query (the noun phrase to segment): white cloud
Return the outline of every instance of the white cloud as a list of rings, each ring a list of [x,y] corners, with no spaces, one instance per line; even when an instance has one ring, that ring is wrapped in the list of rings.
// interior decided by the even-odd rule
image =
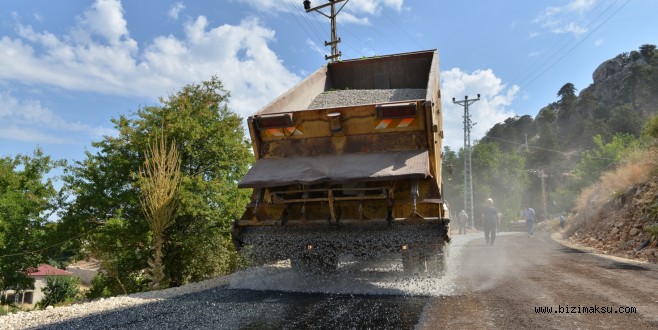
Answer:
[[[597,39],[594,43],[595,46],[598,47],[602,46],[605,42],[605,40],[603,39]]]
[[[592,8],[597,1],[598,0],[573,0],[572,2],[566,5],[569,11],[576,12],[580,13],[580,14],[584,13]]]
[[[535,23],[555,34],[562,34],[569,33],[577,37],[579,37],[588,32],[587,27],[584,27],[581,23],[586,15],[593,7],[597,0],[573,0],[566,5],[558,7],[549,6],[535,19]]]
[[[500,78],[496,77],[492,70],[477,70],[471,73],[463,72],[458,67],[450,70],[441,72],[442,101],[445,139],[444,144],[450,146],[453,151],[463,147],[463,106],[451,102],[453,97],[457,100],[463,100],[467,94],[470,99],[476,99],[479,92],[481,99],[469,106],[472,122],[477,124],[471,129],[471,142],[482,138],[488,129],[514,115],[512,111],[507,109],[511,103],[517,96],[519,92],[519,87],[515,85],[508,87]]]
[[[539,57],[537,56],[541,55],[541,53],[537,51],[533,51],[529,53],[528,56],[529,57]]]
[[[178,20],[179,16],[179,14],[184,8],[185,10],[185,5],[179,1],[172,6],[168,12],[168,14],[172,19],[177,20]]]
[[[292,6],[296,6],[301,11],[303,11],[302,1],[298,0],[232,0],[237,2],[242,3],[260,11],[272,13],[275,12],[293,12],[298,11]]]
[[[61,138],[62,132],[75,132],[82,133],[95,138],[101,136],[115,134],[112,129],[100,127],[94,127],[82,123],[78,121],[72,122],[68,122],[49,109],[42,106],[41,101],[32,99],[26,101],[22,101],[13,96],[11,93],[0,90],[0,120],[3,124],[0,128],[0,138],[11,140],[49,144],[69,144],[75,142],[65,138]]]
[[[368,17],[359,17],[349,12],[345,12],[340,14],[337,18],[337,19],[339,23],[347,23],[359,25],[371,25],[371,23]]]
[[[378,15],[384,7],[390,8],[399,12],[403,9],[404,0],[352,0],[344,6],[344,10],[359,14]],[[303,1],[299,0],[232,0],[242,3],[260,11],[267,12],[288,12],[305,13],[303,6]],[[327,1],[321,0],[311,0],[311,7],[316,7],[327,3]],[[340,8],[344,3],[338,3],[336,8]]]
[[[399,12],[403,9],[404,0],[352,0],[345,8],[355,13],[373,15],[379,15],[385,6],[386,7],[392,9]]]
[[[404,0],[352,0],[346,4],[344,2],[336,4],[337,10],[345,4],[340,13],[336,18],[342,23],[365,25],[371,25],[368,16],[380,16],[385,7],[400,12],[403,8]],[[242,3],[262,12],[273,13],[291,13],[294,15],[308,15],[314,13],[306,13],[303,7],[303,2],[300,0],[233,0]],[[314,8],[326,4],[326,1],[313,0],[310,7]],[[323,7],[320,11],[326,14],[330,14],[329,7]]]
[[[268,43],[274,41],[275,31],[264,27],[258,19],[245,19],[238,25],[211,26],[203,15],[184,24],[184,37],[176,37],[172,35],[160,36],[145,44],[140,45],[130,37],[119,0],[97,0],[65,35],[56,35],[47,31],[36,31],[31,27],[17,23],[19,34],[16,38],[0,37],[0,63],[12,63],[11,66],[0,66],[0,80],[29,84],[53,86],[66,90],[149,98],[155,100],[160,96],[164,96],[188,83],[203,81],[216,74],[231,93],[231,108],[244,117],[252,113],[298,81],[299,77],[285,68],[280,58],[269,48]]]
[[[315,52],[324,55],[330,55],[324,49],[317,45],[317,43],[316,43],[310,39],[306,39],[306,44]]]
[[[128,38],[127,22],[123,16],[123,10],[120,1],[116,0],[97,0],[88,10],[84,12],[83,17],[79,19],[79,24],[77,34],[79,36],[87,37],[80,41],[91,38],[96,35],[102,37],[112,45],[120,43],[124,38]]]
[[[70,144],[73,142],[68,139],[60,137],[59,134],[48,134],[43,132],[43,131],[30,128],[13,126],[2,126],[0,129],[0,138],[9,140],[42,144],[40,143],[63,144]]]

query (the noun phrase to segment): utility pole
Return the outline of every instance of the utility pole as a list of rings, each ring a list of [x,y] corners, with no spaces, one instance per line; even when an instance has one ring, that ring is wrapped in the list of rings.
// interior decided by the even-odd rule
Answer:
[[[471,154],[470,132],[473,125],[469,111],[469,107],[471,104],[480,100],[480,94],[477,94],[477,99],[473,99],[469,100],[467,95],[464,100],[456,101],[454,97],[452,99],[453,103],[461,105],[464,107],[464,113],[463,117],[464,121],[464,151],[465,155],[464,160],[464,207],[467,211],[471,220],[471,227],[475,228],[474,223],[475,214],[474,216],[473,193],[472,177]]]
[[[546,178],[549,176],[545,173],[544,169],[541,169],[537,170],[529,170],[529,173],[530,172],[537,175],[540,179],[542,192],[542,201],[544,220],[548,219],[547,201],[546,194]]]
[[[329,56],[325,55],[325,60],[330,60],[333,62],[338,61],[342,53],[338,51],[338,45],[341,41],[341,39],[337,37],[336,28],[336,16],[349,1],[350,0],[331,0],[327,3],[316,7],[311,7],[311,0],[305,0],[303,3],[305,9],[307,13],[313,11],[315,11],[330,19],[331,25],[331,41],[329,42],[325,41],[325,46],[331,46],[331,55]],[[330,6],[330,14],[326,14],[320,10],[321,9]],[[341,2],[346,2],[342,4],[338,10],[336,10],[335,5]]]

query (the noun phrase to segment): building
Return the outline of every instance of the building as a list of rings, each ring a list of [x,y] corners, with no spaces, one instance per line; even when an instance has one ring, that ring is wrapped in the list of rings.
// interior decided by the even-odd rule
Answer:
[[[31,305],[33,306],[44,298],[43,288],[46,286],[48,277],[55,276],[72,276],[73,273],[45,264],[41,264],[36,268],[29,269],[27,272],[27,277],[34,279],[33,289],[14,291],[16,290],[11,290],[5,291],[5,300],[8,301],[13,301],[12,300],[18,304]]]

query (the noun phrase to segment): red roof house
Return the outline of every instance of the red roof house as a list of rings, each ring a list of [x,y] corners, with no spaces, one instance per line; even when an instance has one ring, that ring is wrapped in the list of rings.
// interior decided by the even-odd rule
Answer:
[[[47,276],[71,276],[74,274],[64,270],[45,264],[40,264],[37,269],[32,268],[27,271],[28,277]]]
[[[27,276],[34,279],[34,290],[29,290],[24,292],[21,298],[21,303],[27,303],[31,305],[35,304],[44,298],[43,288],[45,288],[47,283],[47,278],[53,276],[70,276],[75,275],[71,272],[67,271],[46,264],[42,264],[35,268],[27,269]]]

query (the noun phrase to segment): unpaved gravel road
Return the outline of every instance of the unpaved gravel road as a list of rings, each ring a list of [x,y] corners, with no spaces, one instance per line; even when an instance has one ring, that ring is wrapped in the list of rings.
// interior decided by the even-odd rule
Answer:
[[[451,328],[456,329],[658,329],[658,267],[652,264],[632,263],[616,258],[605,258],[558,244],[546,234],[531,238],[521,235],[501,237],[493,247],[485,246],[483,240],[472,241],[463,251],[462,277],[457,280],[462,289],[459,295],[433,299],[426,308],[426,314],[421,329]],[[539,307],[553,308],[547,313],[534,312]],[[591,311],[599,313],[583,313],[586,307]]]
[[[485,245],[479,233],[455,237],[451,253],[452,269],[445,278],[435,282],[401,282],[388,279],[385,270],[372,269],[354,273],[359,278],[336,282],[336,277],[316,281],[294,275],[290,270],[257,270],[241,274],[227,281],[217,281],[217,286],[181,296],[170,295],[160,300],[150,300],[137,306],[130,305],[71,319],[38,323],[23,323],[23,328],[58,329],[278,329],[499,329],[658,329],[658,266],[607,259],[560,245],[545,234],[530,238],[518,233],[499,237],[493,247]],[[599,314],[573,313],[579,309],[598,306]],[[429,296],[418,296],[418,285],[428,285]],[[553,308],[550,314],[537,313],[534,308]],[[635,313],[619,313],[620,306],[630,312],[635,308]],[[612,308],[612,314],[601,314],[604,309]],[[57,312],[57,309],[44,312],[44,316]]]

